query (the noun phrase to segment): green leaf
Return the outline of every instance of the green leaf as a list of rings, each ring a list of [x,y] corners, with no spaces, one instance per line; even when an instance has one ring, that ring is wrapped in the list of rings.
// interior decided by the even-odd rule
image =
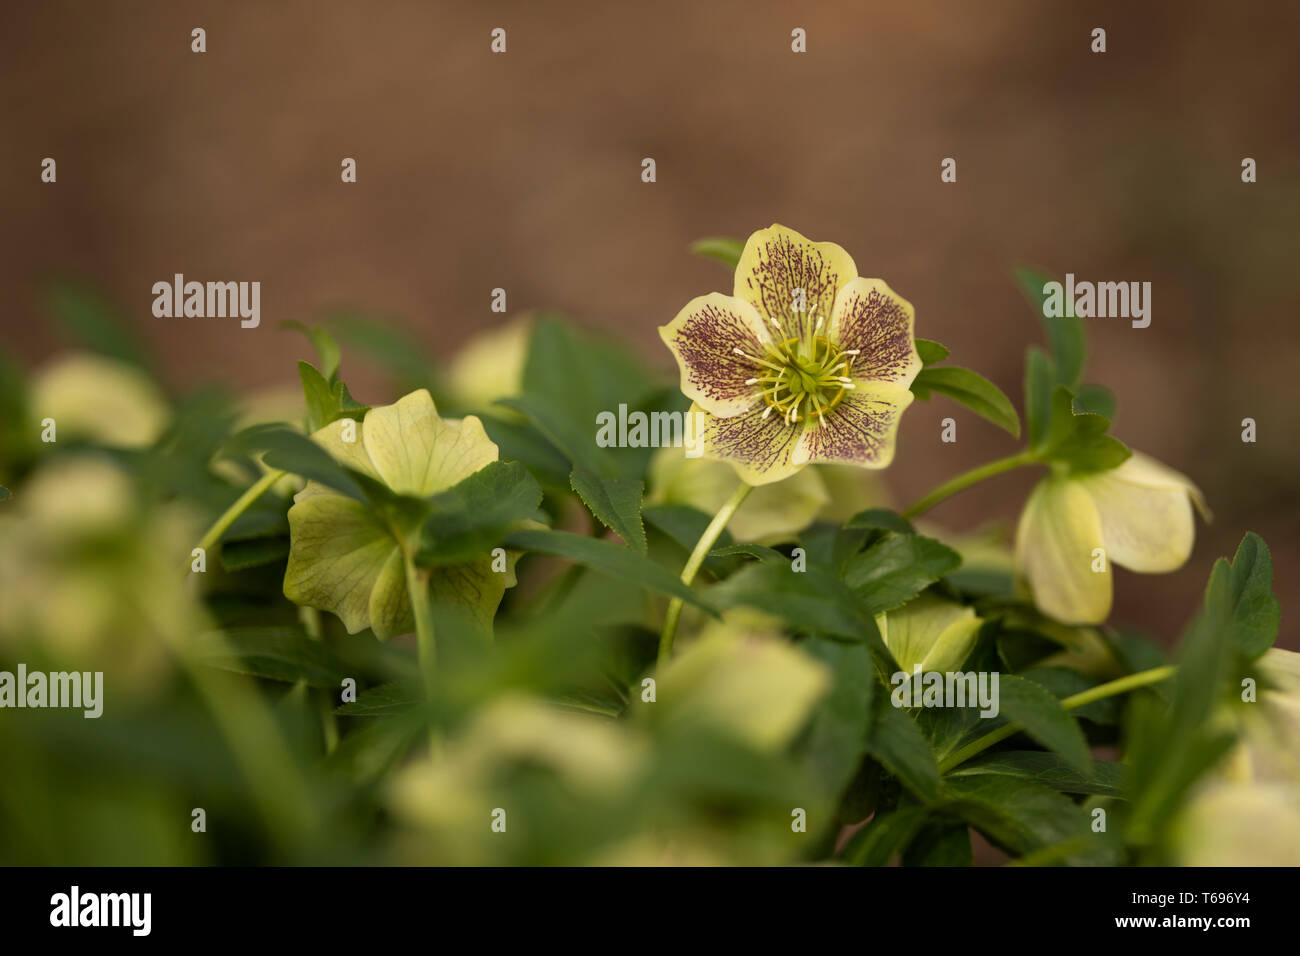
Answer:
[[[920,830],[905,850],[901,864],[908,867],[925,866],[957,867],[973,865],[973,855],[969,829],[964,823],[930,822]]]
[[[228,571],[238,571],[280,562],[287,558],[290,546],[288,536],[274,536],[273,537],[253,538],[235,541],[226,541],[221,544],[220,557],[222,567]]]
[[[144,368],[148,368],[147,352],[136,330],[137,326],[130,321],[104,298],[85,284],[77,280],[57,280],[44,287],[44,304],[47,310],[77,342],[91,351]]]
[[[1232,644],[1249,660],[1255,660],[1271,647],[1276,640],[1280,623],[1280,604],[1271,591],[1273,572],[1270,552],[1264,540],[1254,532],[1248,532],[1243,538],[1230,565],[1230,571],[1217,587],[1212,586],[1208,600],[1219,606],[1212,612],[1220,619],[1229,622]]]
[[[857,833],[845,848],[843,858],[849,865],[878,867],[887,865],[892,859],[902,853],[925,824],[931,812],[928,807],[907,806],[899,808],[889,813],[878,813],[869,824]]]
[[[934,753],[924,735],[903,709],[893,706],[889,695],[877,693],[873,705],[873,719],[867,739],[867,751],[889,770],[916,796],[927,803],[938,799],[940,788],[939,770]]]
[[[267,466],[284,470],[321,483],[359,501],[365,501],[366,497],[357,481],[323,449],[311,440],[281,424],[253,425],[233,436],[226,446],[227,454],[252,454],[265,451],[264,461]]]
[[[289,320],[280,322],[280,328],[300,332],[312,342],[320,359],[324,377],[332,382],[337,374],[341,357],[339,348],[333,336],[323,327],[310,327],[300,322]]]
[[[416,561],[422,566],[460,563],[481,557],[499,545],[502,538],[522,521],[533,517],[542,499],[542,490],[529,471],[521,463],[496,461],[488,464],[451,487],[427,499],[428,511],[422,527]]]
[[[711,516],[690,506],[675,505],[652,505],[644,507],[642,514],[645,521],[668,536],[689,555],[711,521]],[[720,577],[730,570],[731,564],[711,555],[705,559],[703,568],[715,577]],[[730,546],[733,540],[731,534],[724,529],[718,540],[718,550]]]
[[[916,337],[914,341],[917,352],[924,366],[928,366],[945,360],[951,354],[946,347],[935,341]]]
[[[851,517],[844,526],[847,529],[880,529],[906,535],[915,534],[914,527],[897,513],[891,510],[883,508],[872,508],[859,512]]]
[[[1060,384],[1072,389],[1078,385],[1086,363],[1087,353],[1086,335],[1082,319],[1075,317],[1050,317],[1045,314],[1044,304],[1047,297],[1043,291],[1044,285],[1052,279],[1046,274],[1020,266],[1016,271],[1016,278],[1030,305],[1043,322],[1049,341],[1055,375],[1052,385]]]
[[[866,550],[850,559],[844,571],[844,583],[862,598],[873,615],[899,607],[961,563],[960,555],[938,541],[918,535],[889,533]]]
[[[1052,395],[1057,372],[1052,361],[1038,346],[1030,346],[1027,352],[1025,374],[1025,410],[1030,448],[1038,448],[1046,435],[1052,419]]]
[[[711,237],[697,240],[691,244],[690,251],[694,254],[720,262],[733,270],[738,266],[741,257],[745,246],[744,240],[730,237]]]
[[[1075,395],[1073,408],[1076,413],[1090,413],[1097,414],[1113,422],[1115,415],[1117,404],[1114,394],[1107,387],[1097,384],[1085,384],[1080,387]]]
[[[337,688],[348,674],[346,664],[325,645],[308,637],[299,627],[259,626],[235,628],[198,635],[196,642],[201,660],[209,666],[262,678],[290,683],[304,681],[311,686]]]
[[[1074,473],[1109,470],[1123,463],[1132,454],[1124,444],[1106,433],[1110,425],[1109,420],[1097,414],[1074,412],[1073,407],[1073,395],[1065,386],[1057,386],[1053,392],[1051,410],[1051,422],[1039,452],[1044,460],[1066,463]]]
[[[822,782],[828,795],[838,798],[852,779],[866,750],[867,734],[872,714],[872,704],[878,685],[871,656],[865,645],[839,642],[814,636],[800,645],[805,652],[828,667],[834,681],[830,691],[819,703],[801,750],[814,775]]]
[[[874,621],[856,597],[836,578],[822,569],[812,566],[801,572],[794,571],[788,559],[780,562],[761,562],[747,565],[725,580],[706,591],[708,598],[722,608],[748,606],[782,618],[795,630],[832,636],[854,642],[870,641],[873,635],[880,641]]]
[[[548,530],[515,531],[506,538],[506,547],[567,558],[601,573],[674,597],[712,612],[712,607],[663,567],[627,547],[608,541],[591,538],[567,532]]]
[[[951,398],[1018,438],[1021,430],[1019,418],[1007,396],[994,384],[974,371],[962,367],[946,366],[939,368],[926,367],[922,369],[912,384],[912,390],[917,397],[924,400],[929,398],[931,392],[937,392]]]
[[[641,514],[641,507],[645,484],[639,479],[602,478],[583,468],[574,468],[570,478],[571,486],[591,512],[603,523],[637,551],[645,553],[648,548]]]
[[[1090,833],[1088,818],[1082,809],[1067,797],[1027,779],[1004,775],[977,774],[966,776],[950,776],[945,779],[943,808],[959,816],[1001,848],[1018,856],[1061,843]]]
[[[946,778],[986,774],[1019,777],[1058,791],[1068,793],[1120,797],[1125,773],[1124,764],[1094,760],[1090,762],[1087,772],[1083,774],[1056,754],[1042,751],[1000,751],[979,755],[953,769]]]
[[[1025,733],[1037,742],[1060,755],[1071,767],[1084,774],[1091,765],[1091,759],[1085,739],[1075,720],[1066,712],[1059,701],[1047,688],[1019,676],[1003,674],[999,681],[1000,710],[1009,720],[1021,725]]]
[[[368,689],[358,694],[356,700],[337,707],[334,712],[341,716],[366,717],[384,717],[405,713],[419,706],[424,700],[423,692],[419,685],[395,682]]]
[[[308,414],[308,430],[313,433],[328,424],[344,418],[351,418],[356,421],[361,422],[369,408],[353,400],[344,383],[340,381],[330,381],[309,363],[299,360],[298,367]]]
[[[7,500],[12,497],[11,492],[5,486],[0,486],[0,501]]]

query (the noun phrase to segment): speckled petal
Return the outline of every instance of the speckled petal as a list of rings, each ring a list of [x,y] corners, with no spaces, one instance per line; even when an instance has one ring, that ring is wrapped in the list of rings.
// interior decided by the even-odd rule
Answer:
[[[913,396],[908,388],[888,383],[857,380],[855,389],[848,392],[838,406],[825,414],[817,425],[809,423],[804,429],[792,460],[797,464],[808,462],[851,464],[874,469],[886,468],[894,456],[897,431],[902,413],[912,402]]]
[[[694,406],[692,412],[700,411],[698,438],[704,456],[724,460],[733,466],[742,479],[752,485],[761,485],[781,480],[797,472],[803,466],[792,461],[799,434],[798,426],[791,424],[775,412],[764,418],[765,404],[736,416],[725,418],[710,415]]]
[[[714,293],[693,299],[668,325],[659,328],[660,336],[676,358],[680,369],[682,392],[712,415],[727,417],[739,414],[759,401],[759,387],[745,384],[764,370],[751,357],[764,357],[770,337],[754,307],[742,299]]]
[[[858,274],[850,255],[839,245],[827,242],[817,243],[784,226],[774,225],[750,235],[735,272],[734,295],[751,303],[765,321],[777,320],[787,337],[803,337],[808,323],[820,316],[825,326],[829,326],[838,291]],[[798,311],[796,290],[802,290],[803,311]]]
[[[893,383],[908,387],[923,366],[914,344],[914,307],[897,295],[880,279],[856,278],[839,290],[829,337],[842,349],[859,351],[852,359],[850,377]]]

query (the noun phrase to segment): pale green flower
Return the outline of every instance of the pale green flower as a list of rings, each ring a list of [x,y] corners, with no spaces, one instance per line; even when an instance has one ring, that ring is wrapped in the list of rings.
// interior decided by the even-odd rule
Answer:
[[[170,412],[165,397],[152,380],[134,365],[88,353],[72,353],[58,359],[37,376],[31,388],[29,407],[37,422],[50,418],[55,419],[57,440],[84,439],[109,447],[136,448],[151,446],[169,422]]]
[[[682,392],[693,401],[705,456],[728,461],[748,484],[757,485],[783,480],[810,462],[844,463],[883,469],[892,461],[900,416],[913,399],[909,386],[922,366],[913,341],[913,307],[878,279],[859,278],[851,256],[837,244],[813,242],[781,225],[751,234],[736,270],[732,296],[716,293],[693,299],[659,334],[679,362]]]
[[[284,594],[296,603],[336,613],[350,634],[369,627],[382,639],[412,630],[413,620],[406,584],[401,536],[413,534],[416,528],[394,528],[368,505],[309,480],[288,512],[292,544],[284,581]],[[423,498],[449,488],[498,458],[498,447],[486,436],[479,418],[441,419],[428,392],[422,388],[387,406],[371,408],[355,429],[355,441],[344,441],[344,421],[332,422],[311,436],[341,464],[380,482],[397,494]],[[482,624],[489,626],[505,589],[514,580],[492,570],[490,554],[471,562],[433,568],[429,578],[430,596],[469,604]]]
[[[463,346],[449,367],[447,384],[451,392],[463,406],[510,416],[518,413],[493,404],[499,399],[520,395],[533,325],[532,316],[525,315],[514,319],[501,326],[479,334]]]
[[[1021,516],[1016,540],[1016,563],[1041,611],[1067,624],[1095,624],[1106,620],[1112,604],[1111,563],[1142,573],[1159,573],[1175,570],[1189,559],[1194,540],[1193,505],[1208,517],[1202,496],[1188,478],[1136,452],[1121,465],[1108,471],[1080,474],[1051,474],[1033,490]]]
[[[911,674],[918,665],[922,672],[953,672],[958,670],[975,645],[982,622],[976,615],[974,609],[929,593],[923,593],[902,607],[878,616],[876,622],[884,641],[902,670]]]

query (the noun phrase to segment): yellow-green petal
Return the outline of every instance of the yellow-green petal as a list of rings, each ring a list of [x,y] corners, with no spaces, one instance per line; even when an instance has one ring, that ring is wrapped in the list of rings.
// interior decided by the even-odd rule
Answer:
[[[1035,604],[1046,614],[1064,623],[1093,624],[1102,622],[1108,616],[1112,601],[1112,579],[1109,559],[1101,560],[1093,552],[1103,547],[1101,523],[1091,496],[1077,481],[1062,477],[1051,477],[1041,482],[1031,494],[1020,519],[1016,543],[1016,562],[1029,584]]]
[[[809,323],[820,317],[824,327],[829,326],[839,290],[858,275],[856,266],[848,252],[835,243],[812,241],[791,229],[774,223],[771,227],[754,232],[748,239],[735,272],[734,295],[751,303],[765,321],[776,320],[787,337],[803,337]]]
[[[919,596],[908,604],[877,619],[884,640],[900,667],[909,674],[919,664],[923,672],[949,672],[958,670],[974,647],[982,622],[971,608],[927,593]]]
[[[373,408],[366,414],[361,437],[374,469],[389,488],[400,494],[424,497],[450,487],[499,458],[497,446],[488,438],[479,419],[473,415],[457,421],[440,418],[428,390],[420,389],[405,396],[394,404]]]
[[[765,357],[772,337],[754,308],[745,300],[713,293],[692,300],[669,324],[659,329],[659,334],[676,359],[680,369],[682,393],[713,415],[729,417],[740,413],[760,402],[760,387],[746,383],[764,370],[755,360]]]
[[[110,447],[133,448],[149,446],[160,436],[170,417],[165,397],[154,383],[134,365],[87,353],[73,353],[58,360],[39,374],[32,386],[29,404],[36,423],[48,418],[55,420],[57,439],[84,438]]]
[[[1200,495],[1186,478],[1150,459],[1136,453],[1117,468],[1079,478],[1078,483],[1091,495],[1100,519],[1103,545],[1111,562],[1137,572],[1156,573],[1172,571],[1182,566],[1191,554],[1194,542],[1193,494]]]
[[[922,363],[914,343],[914,308],[911,303],[897,295],[882,279],[855,278],[841,288],[836,300],[829,338],[843,350],[859,352],[852,358],[848,377],[886,382],[908,387],[922,368]]]

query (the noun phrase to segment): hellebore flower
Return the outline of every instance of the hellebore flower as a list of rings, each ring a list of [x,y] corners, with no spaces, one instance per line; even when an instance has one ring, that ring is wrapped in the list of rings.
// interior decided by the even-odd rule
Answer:
[[[153,444],[167,426],[170,414],[165,397],[151,379],[131,364],[87,353],[74,353],[61,358],[42,372],[33,384],[29,407],[38,421],[48,418],[55,420],[59,439],[78,438],[115,448],[144,448]]]
[[[1068,624],[1097,624],[1105,620],[1112,606],[1111,562],[1140,573],[1161,573],[1176,570],[1190,557],[1194,539],[1193,505],[1209,520],[1202,494],[1188,478],[1136,452],[1118,467],[1107,471],[1081,474],[1053,474],[1033,490],[1022,514],[1017,532],[1016,565],[1027,581],[1037,607],[1046,614]]]
[[[288,512],[291,546],[283,587],[285,596],[296,603],[336,613],[351,635],[369,626],[380,639],[411,631],[414,624],[404,573],[402,535],[414,530],[396,528],[370,506],[309,480]],[[473,416],[458,420],[440,418],[430,394],[421,388],[391,405],[371,408],[356,428],[355,441],[345,441],[338,420],[320,429],[311,436],[341,464],[380,482],[397,494],[423,499],[449,488],[498,458],[498,448],[487,436],[479,419]],[[431,595],[466,604],[488,627],[506,587],[514,581],[492,570],[490,555],[472,561],[433,568],[428,582]]]
[[[728,461],[747,484],[759,485],[782,480],[810,462],[852,464],[867,468],[884,468],[892,461],[899,418],[913,399],[909,386],[922,366],[913,341],[914,308],[878,279],[860,278],[850,254],[834,243],[815,243],[783,226],[775,225],[750,236],[737,267],[732,296],[715,293],[693,299],[659,334],[680,364],[682,392],[692,401],[704,456]]]
[[[975,645],[982,622],[976,615],[974,609],[928,593],[923,593],[899,609],[887,612],[875,618],[882,638],[900,667],[910,675],[918,665],[922,672],[946,672],[958,670]]]

